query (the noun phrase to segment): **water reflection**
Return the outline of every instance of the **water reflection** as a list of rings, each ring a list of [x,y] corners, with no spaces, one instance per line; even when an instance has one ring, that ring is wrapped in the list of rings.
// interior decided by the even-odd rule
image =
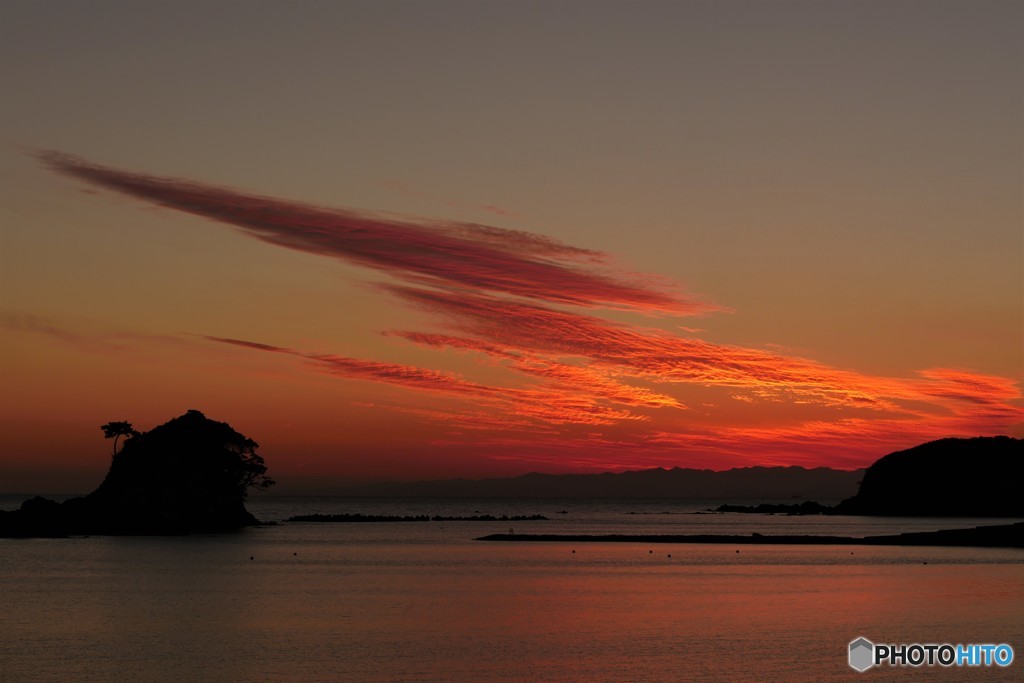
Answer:
[[[558,544],[486,544],[469,540],[484,527],[440,528],[412,525],[284,525],[227,536],[176,538],[110,538],[3,541],[0,577],[5,637],[0,645],[0,666],[9,680],[453,680],[675,681],[696,679],[859,680],[845,662],[845,644],[860,634],[882,641],[1009,642],[1024,653],[1024,553],[1018,550],[836,546],[744,546],[739,553],[728,545]],[[957,679],[965,672],[926,669],[900,672],[902,676]]]

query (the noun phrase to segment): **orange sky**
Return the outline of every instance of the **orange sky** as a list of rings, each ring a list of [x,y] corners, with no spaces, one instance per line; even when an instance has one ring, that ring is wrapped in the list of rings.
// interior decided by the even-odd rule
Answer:
[[[0,9],[1,87],[12,96],[2,118],[0,221],[0,491],[88,491],[103,476],[110,453],[98,425],[123,418],[146,430],[194,407],[257,440],[282,493],[362,481],[673,466],[723,468],[756,464],[861,467],[890,451],[941,437],[1024,433],[1024,273],[1021,12],[1019,3],[614,3],[580,4],[338,3],[306,10],[184,2],[141,8],[101,2],[47,12],[28,2]]]

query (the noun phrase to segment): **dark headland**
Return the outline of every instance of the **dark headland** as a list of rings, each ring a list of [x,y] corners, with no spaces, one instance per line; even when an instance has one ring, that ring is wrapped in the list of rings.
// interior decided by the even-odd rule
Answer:
[[[260,524],[246,509],[244,504],[248,487],[266,488],[274,482],[267,477],[263,458],[256,453],[257,443],[232,429],[228,424],[207,419],[200,411],[192,410],[145,433],[136,433],[127,422],[104,425],[104,433],[129,436],[119,453],[115,451],[106,479],[92,493],[60,503],[39,497],[26,500],[17,511],[0,511],[0,537],[58,537],[72,535],[156,535],[230,531]]]
[[[984,517],[1024,518],[1024,440],[1003,436],[964,439],[950,438],[934,441],[884,456],[868,468],[857,493],[832,507],[809,501],[800,504],[724,505],[717,509],[721,512],[857,515],[878,516]]]

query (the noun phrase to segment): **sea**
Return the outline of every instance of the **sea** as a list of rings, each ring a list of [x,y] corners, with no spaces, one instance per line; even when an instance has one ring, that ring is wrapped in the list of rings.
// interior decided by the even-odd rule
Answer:
[[[487,534],[807,534],[863,536],[1016,522],[1002,519],[892,518],[705,513],[729,500],[373,499],[252,495],[247,507],[260,519],[279,523],[233,533],[176,537],[78,537],[62,539],[0,539],[0,681],[582,681],[721,681],[1024,680],[1024,549],[916,547],[536,542],[503,543],[473,540]],[[848,665],[848,644],[860,636],[876,643],[1009,644],[1016,655],[1010,667],[874,667],[860,674]],[[292,515],[311,514],[546,516],[547,520],[330,523],[285,522]],[[0,496],[0,509],[15,509],[26,496]]]

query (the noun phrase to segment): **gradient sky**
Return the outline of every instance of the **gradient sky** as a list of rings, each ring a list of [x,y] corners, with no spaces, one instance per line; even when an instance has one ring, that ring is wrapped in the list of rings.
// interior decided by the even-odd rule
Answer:
[[[125,419],[146,430],[194,407],[257,440],[282,493],[364,481],[682,466],[721,469],[748,464],[863,467],[889,451],[946,436],[1024,434],[1024,85],[1024,8],[1019,1],[427,2],[2,1],[0,21],[0,491],[89,491],[106,471],[110,447],[98,425]]]

